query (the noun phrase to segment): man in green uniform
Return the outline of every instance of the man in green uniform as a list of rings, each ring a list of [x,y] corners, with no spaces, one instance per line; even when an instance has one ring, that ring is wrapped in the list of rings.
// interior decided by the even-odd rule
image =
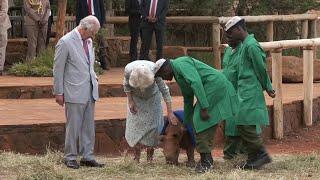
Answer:
[[[225,50],[223,58],[223,63],[222,65],[223,69],[223,73],[226,77],[232,84],[236,91],[237,91],[237,76],[238,58],[241,46],[241,41],[237,40],[233,40],[227,37],[228,45],[229,45]],[[237,129],[237,127],[235,123],[235,118],[233,118],[226,121],[224,128],[224,134],[225,136],[223,154],[224,154],[223,158],[226,159],[233,159],[238,153],[242,153],[244,150],[242,149],[241,142],[241,138]]]
[[[160,70],[157,70],[156,76],[161,77],[165,80],[172,80],[173,76],[181,89],[184,100],[185,124],[189,123],[193,124],[196,140],[196,148],[201,157],[200,161],[196,168],[196,172],[203,173],[213,168],[213,160],[211,154],[214,142],[214,136],[217,125],[221,120],[229,119],[236,115],[238,111],[238,101],[236,93],[232,85],[222,73],[199,61],[189,56],[184,56],[173,60],[167,60],[161,59],[156,62],[156,66]],[[198,99],[194,107],[194,95]]]
[[[226,33],[229,38],[235,41],[240,40],[242,45],[238,59],[237,89],[239,100],[239,112],[237,116],[236,123],[243,143],[248,153],[248,158],[244,167],[246,169],[257,169],[272,161],[265,149],[262,142],[260,126],[264,126],[269,125],[269,121],[267,108],[263,92],[265,90],[271,98],[275,98],[275,93],[271,84],[270,79],[266,71],[265,59],[266,55],[253,35],[249,35],[245,28],[245,24],[244,19],[236,16],[227,21],[225,29]]]

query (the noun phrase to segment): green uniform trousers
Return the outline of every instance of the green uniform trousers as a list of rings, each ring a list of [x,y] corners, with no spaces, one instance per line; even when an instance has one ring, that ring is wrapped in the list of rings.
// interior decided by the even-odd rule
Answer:
[[[231,159],[235,157],[236,155],[240,154],[245,153],[244,147],[242,145],[242,141],[240,136],[225,136],[224,143],[224,147],[223,152],[225,160],[226,159]]]
[[[243,145],[246,149],[249,158],[256,155],[258,153],[263,150],[264,150],[264,147],[262,141],[261,135],[257,133],[256,125],[238,125],[237,127],[239,131],[242,141]]]
[[[199,153],[211,153],[212,150],[214,145],[214,136],[216,131],[217,125],[217,124],[205,130],[198,133],[195,133],[196,137],[196,149],[198,152]]]

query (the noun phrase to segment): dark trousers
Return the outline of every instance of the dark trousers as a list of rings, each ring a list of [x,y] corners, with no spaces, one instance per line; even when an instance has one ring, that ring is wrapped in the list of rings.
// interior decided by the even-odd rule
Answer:
[[[249,159],[256,156],[259,153],[265,150],[264,149],[264,148],[260,134],[257,134],[256,125],[238,125],[237,127],[239,131],[242,141],[244,147],[245,147],[248,154],[248,157]]]
[[[141,15],[130,15],[129,18],[129,27],[131,40],[130,41],[130,60],[131,62],[138,59],[137,45],[140,32]]]
[[[46,46],[47,48],[50,42],[51,33],[51,29],[53,22],[53,16],[51,15],[48,20],[48,24],[47,33],[46,40],[45,44],[46,42]]]
[[[218,125],[215,125],[199,133],[195,133],[196,137],[196,149],[198,152],[199,153],[211,153],[212,150],[214,145],[214,137],[217,126]]]
[[[163,50],[163,45],[165,29],[164,27],[156,28],[156,24],[153,23],[149,23],[148,25],[141,28],[142,34],[142,42],[140,54],[140,59],[147,60],[151,60],[149,56],[149,52],[152,40],[153,31],[154,33],[155,31],[156,43],[157,47],[156,60],[163,58],[162,52]]]

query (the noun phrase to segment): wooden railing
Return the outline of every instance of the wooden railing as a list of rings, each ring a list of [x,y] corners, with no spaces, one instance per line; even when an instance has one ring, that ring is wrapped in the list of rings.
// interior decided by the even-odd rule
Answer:
[[[232,17],[225,17],[203,16],[177,16],[173,17],[167,17],[167,24],[212,24],[212,34],[211,47],[187,47],[187,50],[198,51],[202,51],[213,52],[214,58],[213,56],[214,67],[220,70],[221,66],[221,32],[223,29],[223,25]],[[317,37],[316,33],[317,31],[316,23],[319,17],[315,14],[296,14],[294,15],[276,15],[254,16],[242,16],[247,23],[257,23],[262,22],[266,23],[267,29],[267,41],[273,41],[274,37],[274,22],[279,21],[302,21],[302,26],[301,37],[304,39],[308,38],[308,25],[310,21],[311,27],[310,33],[312,38]],[[108,24],[124,24],[128,23],[128,17],[107,17],[106,19]],[[67,32],[75,27],[75,17],[66,16],[66,24]]]
[[[187,50],[198,51],[202,51],[213,52],[214,56],[213,63],[214,61],[214,67],[220,69],[221,67],[221,48],[219,48],[221,45],[221,40],[220,33],[223,29],[223,25],[232,17],[225,17],[203,16],[177,16],[173,17],[167,17],[167,23],[172,24],[212,24],[212,34],[211,47],[187,47]],[[316,26],[318,18],[317,14],[297,14],[293,15],[275,15],[253,16],[242,16],[247,23],[259,23],[261,22],[266,23],[267,33],[267,41],[273,41],[274,37],[274,22],[281,21],[301,21],[301,38],[304,39],[308,38],[309,30],[309,22],[311,28],[310,30],[311,38],[317,38],[317,26]],[[120,17],[115,16],[111,17],[106,18],[108,24],[124,24],[128,23],[128,17]],[[74,16],[65,16],[65,31],[67,32],[73,29],[76,25]],[[11,17],[12,19],[16,19],[18,17]],[[54,21],[56,21],[57,17],[54,17]]]
[[[187,47],[187,50],[205,51],[209,51],[213,52],[214,56],[214,67],[220,69],[221,67],[221,48],[219,48],[221,45],[221,40],[220,33],[223,29],[223,25],[232,17],[219,17],[219,18],[211,16],[190,16],[186,17],[167,17],[167,23],[174,24],[212,24],[212,47]],[[294,15],[277,15],[255,16],[242,16],[247,23],[251,23],[266,22],[267,24],[267,41],[273,41],[274,37],[274,22],[279,21],[302,21],[302,25],[301,38],[308,38],[308,24],[311,20],[311,33],[313,38],[317,37],[316,32],[317,32],[316,27],[316,23],[319,17],[315,14],[296,14]],[[128,22],[128,17],[107,17],[107,23],[112,24],[124,24]]]
[[[284,49],[295,48],[303,48],[303,92],[304,96],[303,105],[304,109],[303,116],[304,122],[306,126],[312,126],[313,89],[313,75],[314,53],[314,48],[320,45],[320,38],[316,38],[312,39],[288,40],[281,41],[267,42],[260,43],[263,49],[271,52],[272,62],[272,83],[277,95],[276,96],[273,101],[274,119],[274,137],[279,139],[283,138],[283,114],[282,81],[282,52]]]

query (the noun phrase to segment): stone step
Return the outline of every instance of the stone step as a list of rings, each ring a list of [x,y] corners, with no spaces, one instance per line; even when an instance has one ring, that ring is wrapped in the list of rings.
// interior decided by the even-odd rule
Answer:
[[[0,76],[0,99],[29,99],[48,98],[52,98],[53,86],[53,77],[27,77],[5,76]],[[123,85],[122,87],[123,79],[123,74],[124,68],[113,68],[110,70],[106,71],[101,75],[99,77],[99,93],[100,97],[124,97],[126,96],[123,90]],[[171,90],[171,95],[176,96],[181,95],[180,89],[175,82],[169,82],[167,83]]]
[[[0,99],[31,99],[48,98],[52,98],[54,97],[52,93],[53,91],[53,85],[37,85],[33,86],[23,85],[18,85],[16,86],[0,86]],[[125,97],[126,95],[123,90],[122,82],[117,84],[99,84],[99,96],[102,97]],[[181,95],[180,89],[179,88],[175,82],[170,82],[166,84],[170,87],[171,93],[172,96],[177,96]]]

